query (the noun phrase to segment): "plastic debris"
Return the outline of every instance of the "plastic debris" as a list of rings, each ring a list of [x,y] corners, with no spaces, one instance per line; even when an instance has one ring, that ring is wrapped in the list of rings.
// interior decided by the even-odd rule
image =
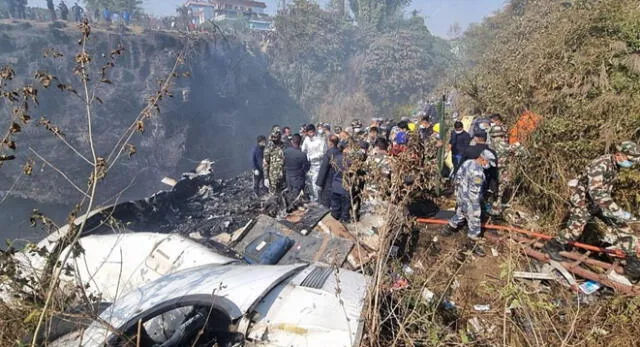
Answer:
[[[481,312],[485,312],[490,311],[491,308],[490,305],[486,304],[478,304],[473,306],[475,311]]]
[[[402,270],[404,274],[410,276],[414,274],[415,272],[408,264],[404,264],[406,265],[403,265]]]
[[[614,271],[610,271],[607,275],[607,278],[615,282],[631,286],[632,284],[630,280],[624,276],[619,274]]]
[[[424,302],[428,303],[432,302],[433,298],[435,297],[435,293],[430,290],[427,288],[423,288],[421,292],[421,296]]]
[[[513,277],[516,278],[534,279],[539,280],[554,280],[557,278],[552,273],[548,273],[526,272],[516,271],[514,272],[513,273]]]
[[[579,286],[580,289],[584,294],[589,295],[594,293],[602,287],[600,283],[590,280],[583,283]]]
[[[494,248],[491,248],[491,253],[493,257],[497,257],[499,256],[499,252]]]
[[[409,285],[409,283],[407,279],[403,278],[398,278],[397,280],[393,282],[392,286],[392,290],[398,290],[407,288]]]

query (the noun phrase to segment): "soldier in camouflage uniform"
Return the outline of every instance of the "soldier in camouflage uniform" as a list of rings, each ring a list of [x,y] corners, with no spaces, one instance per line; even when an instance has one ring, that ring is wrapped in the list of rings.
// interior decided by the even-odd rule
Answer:
[[[512,154],[512,150],[507,139],[507,128],[503,125],[501,116],[497,114],[492,116],[492,125],[488,133],[490,139],[489,146],[497,155],[498,183],[498,187],[492,206],[490,213],[493,215],[500,215],[503,210],[502,201],[506,188],[511,184],[511,174],[508,167]]]
[[[284,162],[284,148],[285,146],[282,141],[282,134],[279,126],[273,126],[270,137],[270,141],[267,145],[264,151],[264,161],[263,166],[265,178],[265,186],[269,187],[269,192],[274,195],[280,194],[285,189]]]
[[[627,229],[625,224],[633,218],[631,213],[625,211],[617,204],[613,200],[611,196],[614,181],[620,168],[629,168],[640,159],[640,153],[636,144],[630,141],[625,141],[617,148],[616,154],[608,154],[601,156],[590,163],[579,177],[568,182],[571,191],[569,216],[566,227],[556,238],[546,242],[544,249],[553,259],[564,260],[559,252],[565,250],[567,242],[575,240],[579,238],[592,215],[592,207],[596,207],[602,215],[621,225],[623,231]],[[636,242],[631,235],[623,232],[610,239],[614,245],[626,251],[635,253]]]
[[[352,134],[351,135],[353,139],[357,141],[362,139],[363,135],[363,123],[358,119],[354,119],[351,123]]]
[[[496,165],[496,158],[492,152],[488,150],[484,150],[477,159],[467,160],[460,168],[456,176],[456,214],[449,221],[447,228],[443,233],[446,236],[450,235],[461,227],[466,222],[469,230],[467,235],[469,239],[475,242],[480,241],[482,210],[482,193],[485,180],[484,170]],[[478,244],[474,249],[477,255],[481,256],[485,255],[484,251]]]

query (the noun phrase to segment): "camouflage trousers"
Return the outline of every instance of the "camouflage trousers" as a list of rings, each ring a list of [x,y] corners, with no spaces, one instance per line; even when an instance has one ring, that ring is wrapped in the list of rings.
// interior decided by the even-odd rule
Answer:
[[[456,213],[448,222],[451,227],[455,229],[458,229],[463,226],[466,221],[469,230],[468,233],[469,236],[478,236],[481,234],[482,212],[481,208],[474,208],[471,203],[458,203],[456,206]]]
[[[500,167],[498,174],[498,190],[492,205],[492,211],[500,213],[503,211],[503,204],[502,204],[504,193],[507,187],[511,184],[512,180],[511,175],[507,167]]]
[[[572,184],[575,182],[570,182],[570,187],[571,191],[569,215],[565,229],[560,232],[559,238],[563,240],[574,240],[580,237],[582,234],[586,225],[591,217],[591,213],[589,209],[589,202],[587,199],[586,187],[581,184]]]
[[[560,232],[559,239],[566,241],[576,240],[581,236],[587,224],[592,217],[590,209],[590,202],[587,196],[586,187],[578,183],[576,186],[570,186],[571,190],[570,205],[569,215],[565,229]],[[604,234],[603,241],[612,245],[612,248],[620,249],[626,252],[635,252],[639,241],[638,237],[633,234],[631,228],[626,225],[620,225],[615,228],[607,227],[607,231]]]
[[[286,184],[284,177],[279,175],[269,175],[269,193],[273,195],[280,195],[285,188]]]

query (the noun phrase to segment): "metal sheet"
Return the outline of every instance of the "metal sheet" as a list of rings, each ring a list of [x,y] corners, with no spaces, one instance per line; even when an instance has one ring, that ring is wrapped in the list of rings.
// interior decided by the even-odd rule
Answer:
[[[217,254],[209,248],[181,235],[173,234],[145,233],[129,233],[131,234],[93,235],[82,238],[78,241],[84,252],[75,258],[71,257],[70,262],[76,270],[76,281],[81,285],[88,285],[88,291],[96,295],[102,295],[103,300],[107,302],[113,302],[117,297],[138,287],[151,282],[166,274],[201,265],[210,264],[229,264],[239,260]]]
[[[119,328],[136,316],[148,311],[164,302],[179,300],[184,297],[200,295],[214,296],[222,298],[234,306],[227,308],[227,312],[232,320],[239,318],[270,290],[293,273],[307,266],[306,263],[280,266],[238,265],[206,265],[171,274],[163,277],[156,281],[136,289],[125,295],[101,314],[99,319],[105,322],[95,322],[86,330],[83,340],[83,346],[98,346],[103,344],[110,331],[109,327]]]
[[[356,346],[360,343],[362,323],[361,314],[366,294],[367,277],[354,272],[342,270],[338,272],[333,271],[321,288],[315,289],[299,286],[313,270],[312,266],[298,274],[288,283],[280,285],[266,296],[256,307],[257,317],[255,323],[251,328],[248,337],[256,341],[258,345],[275,346],[306,346],[313,347],[336,346]],[[340,283],[338,288],[337,276]]]

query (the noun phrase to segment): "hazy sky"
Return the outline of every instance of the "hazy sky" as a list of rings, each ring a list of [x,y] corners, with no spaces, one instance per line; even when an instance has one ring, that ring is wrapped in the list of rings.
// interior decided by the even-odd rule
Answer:
[[[459,22],[463,29],[469,24],[473,22],[479,22],[484,17],[501,8],[504,4],[506,0],[414,0],[409,10],[416,9],[426,18],[427,24],[430,30],[435,34],[442,37],[446,37],[450,27],[454,22]],[[177,6],[184,3],[186,0],[144,0],[145,7],[148,12],[158,15],[174,15]],[[271,13],[275,12],[276,8],[276,0],[265,0],[268,6],[267,11]],[[47,0],[29,0],[29,4],[45,6]],[[73,4],[75,0],[67,0],[67,4]],[[320,3],[325,3],[329,0],[319,0]],[[60,0],[53,0],[57,3]],[[292,0],[287,0],[288,3]]]

